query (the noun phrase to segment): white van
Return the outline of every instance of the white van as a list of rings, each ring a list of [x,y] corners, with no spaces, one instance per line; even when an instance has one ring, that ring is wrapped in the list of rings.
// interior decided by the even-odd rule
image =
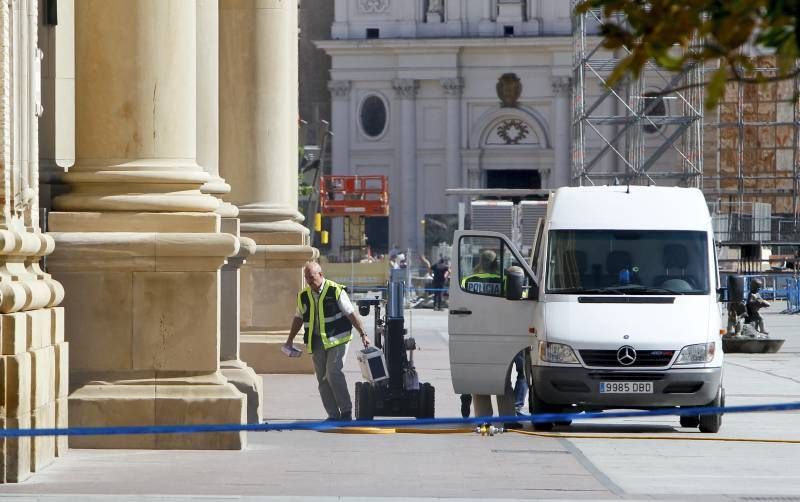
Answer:
[[[561,188],[550,196],[546,217],[540,221],[530,261],[525,261],[506,236],[496,232],[460,231],[455,235],[453,272],[449,292],[449,346],[453,388],[459,394],[503,394],[507,389],[512,360],[524,350],[531,389],[529,393],[530,413],[725,405],[722,378],[721,313],[718,295],[726,294],[719,284],[711,220],[703,195],[698,189],[632,186]],[[722,415],[681,416],[680,424],[707,432],[718,432]],[[554,424],[534,424],[537,429],[549,430]]]

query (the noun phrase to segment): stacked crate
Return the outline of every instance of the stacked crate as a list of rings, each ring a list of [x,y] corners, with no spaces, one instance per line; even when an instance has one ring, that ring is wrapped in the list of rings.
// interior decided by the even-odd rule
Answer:
[[[28,429],[67,428],[68,364],[68,343],[64,341],[63,307],[55,307],[0,315],[0,404],[0,422],[4,430]],[[42,436],[38,437],[0,438],[0,482],[19,482],[52,463],[56,456],[63,456],[67,450],[67,436]]]

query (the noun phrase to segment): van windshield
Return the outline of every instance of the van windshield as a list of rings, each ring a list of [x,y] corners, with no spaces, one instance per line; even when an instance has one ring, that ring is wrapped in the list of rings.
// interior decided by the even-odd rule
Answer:
[[[709,286],[707,233],[692,231],[612,230],[554,230],[549,233],[547,285],[546,292],[558,294],[645,294],[649,295],[708,294]]]

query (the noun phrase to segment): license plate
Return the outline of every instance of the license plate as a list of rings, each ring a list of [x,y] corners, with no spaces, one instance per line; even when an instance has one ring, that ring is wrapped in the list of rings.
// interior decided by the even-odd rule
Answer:
[[[653,394],[653,382],[600,382],[600,393],[633,394]]]

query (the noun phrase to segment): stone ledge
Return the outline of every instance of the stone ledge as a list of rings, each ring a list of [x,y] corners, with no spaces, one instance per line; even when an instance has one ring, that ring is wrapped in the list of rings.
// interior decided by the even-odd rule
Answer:
[[[92,384],[81,387],[69,396],[69,423],[71,427],[177,425],[246,423],[246,397],[231,384],[215,385],[160,385],[156,382],[149,385]],[[240,450],[246,446],[246,434],[242,432],[188,434],[96,436],[74,436],[69,438],[69,448],[118,449],[185,449]]]
[[[286,334],[272,334],[271,333],[242,333],[240,340],[240,358],[260,374],[314,374],[313,361],[303,345],[303,355],[298,358],[289,358],[280,351],[286,340]]]

